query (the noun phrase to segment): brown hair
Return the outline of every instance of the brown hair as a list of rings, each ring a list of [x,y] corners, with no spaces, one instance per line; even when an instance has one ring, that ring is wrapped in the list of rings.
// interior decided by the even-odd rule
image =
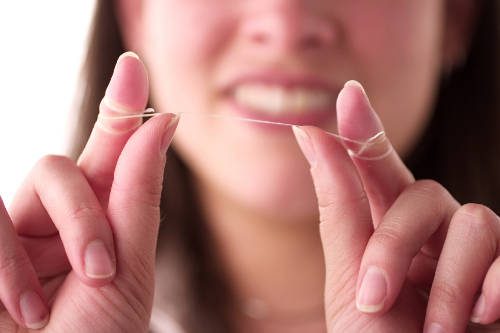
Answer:
[[[481,202],[500,213],[500,157],[496,144],[500,144],[499,81],[500,4],[495,0],[484,0],[480,11],[467,62],[443,78],[438,96],[432,121],[414,152],[409,156],[406,162],[417,178],[430,178],[439,181],[461,202]],[[166,253],[167,267],[171,268],[172,286],[182,280],[184,293],[173,293],[169,294],[182,310],[179,319],[189,332],[232,332],[228,312],[232,299],[230,289],[224,281],[224,275],[210,244],[210,235],[199,211],[197,200],[188,169],[171,149],[169,154],[162,201],[162,216],[169,216],[160,229],[159,253]],[[110,78],[117,57],[124,51],[113,6],[113,1],[98,1],[90,37],[88,51],[83,74],[83,94],[77,120],[78,128],[75,133],[72,155],[76,157],[81,151],[97,116],[98,106]]]
[[[472,39],[469,53],[465,63],[443,77],[432,121],[418,146],[406,162],[417,178],[430,178],[439,181],[461,202],[478,202],[488,205],[498,213],[500,209],[500,201],[498,195],[500,188],[500,155],[497,148],[500,143],[500,102],[499,98],[500,86],[500,51],[500,3],[495,0],[484,0],[478,17],[476,29]]]

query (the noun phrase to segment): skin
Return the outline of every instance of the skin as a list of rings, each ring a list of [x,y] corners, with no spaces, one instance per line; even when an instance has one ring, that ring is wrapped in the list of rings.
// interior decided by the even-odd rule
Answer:
[[[428,118],[437,79],[440,75],[444,30],[442,24],[444,5],[442,1],[411,2],[403,4],[387,1],[372,3],[365,1],[343,1],[333,4],[320,0],[309,4],[303,1],[219,1],[217,5],[203,1],[153,1],[118,1],[123,32],[128,48],[137,51],[145,60],[151,75],[151,91],[155,106],[159,111],[210,113],[231,112],[221,92],[231,81],[249,72],[273,69],[286,74],[304,74],[313,75],[340,89],[347,80],[356,79],[366,86],[396,148],[403,154],[411,148],[424,128]],[[275,136],[259,134],[260,140],[254,140],[256,134],[245,130],[244,126],[207,120],[197,125],[183,124],[176,136],[175,146],[202,182],[207,191],[219,191],[218,196],[247,210],[265,212],[268,220],[281,220],[288,224],[293,220],[310,220],[317,212],[315,197],[305,163],[298,154],[292,137],[283,145]],[[313,25],[311,34],[320,36],[317,46],[307,49],[300,38],[310,30]],[[203,29],[188,29],[199,17],[203,17]],[[259,34],[270,35],[270,42],[264,43],[253,41]],[[252,160],[236,163],[229,156],[252,156]],[[212,158],[208,164],[200,151],[208,152]],[[256,155],[264,162],[252,169]],[[279,150],[279,158],[272,159]],[[211,206],[224,206],[219,202]],[[170,17],[167,13],[177,13]]]
[[[281,70],[309,72],[340,85],[353,77],[363,83],[372,103],[358,83],[350,82],[340,92],[336,109],[339,133],[348,139],[365,140],[385,127],[387,137],[360,154],[348,154],[343,144],[317,127],[294,128],[296,139],[308,163],[290,171],[298,180],[284,185],[283,191],[295,193],[287,197],[287,202],[306,202],[298,210],[279,220],[277,212],[283,212],[277,190],[263,191],[264,200],[253,200],[253,188],[236,175],[249,170],[245,164],[231,159],[234,174],[227,173],[231,185],[223,185],[215,170],[226,171],[227,155],[217,149],[245,127],[234,129],[199,127],[204,132],[188,137],[180,127],[175,145],[198,176],[199,188],[210,225],[222,253],[232,281],[241,298],[258,295],[280,313],[307,309],[324,302],[325,316],[313,322],[294,325],[298,331],[361,332],[418,332],[441,326],[443,332],[464,332],[479,290],[485,299],[484,311],[475,320],[487,325],[500,318],[500,295],[496,281],[500,280],[500,220],[489,208],[475,204],[459,205],[443,187],[434,181],[415,181],[399,157],[410,151],[429,118],[436,81],[443,67],[457,59],[465,27],[456,22],[467,22],[466,15],[445,21],[444,1],[365,1],[315,2],[282,1],[224,2],[152,0],[146,1],[117,1],[123,33],[128,47],[143,55],[151,75],[151,90],[155,106],[163,111],[218,112],[226,107],[218,92],[219,87],[246,68],[276,64]],[[41,322],[46,331],[92,330],[97,332],[146,331],[153,298],[154,257],[159,220],[159,204],[166,151],[177,125],[171,114],[153,118],[141,127],[138,119],[114,120],[99,118],[85,149],[77,164],[63,157],[47,156],[36,165],[8,211],[0,209],[0,298],[5,307],[0,320],[2,331],[12,331]],[[141,61],[129,53],[120,59],[101,107],[101,114],[136,113],[145,107],[148,89],[147,73]],[[361,280],[380,271],[384,280],[368,290],[385,290],[384,303],[371,314],[363,304]],[[47,296],[30,317],[19,309],[20,295],[28,289],[41,296],[43,287]],[[290,332],[290,327],[250,321],[235,314],[241,331]],[[112,259],[88,262],[84,260],[85,247],[99,238]],[[237,137],[235,148],[255,150],[283,148],[269,134],[265,147],[243,137]],[[251,177],[272,177],[272,166],[280,166],[281,159],[265,160]],[[300,161],[286,141],[285,162]],[[185,29],[198,16],[203,14],[203,29]],[[315,48],[304,50],[303,38],[313,35]],[[467,1],[458,1],[454,13],[467,13]],[[471,332],[496,331],[494,326],[470,327]],[[214,192],[215,185],[221,185],[222,193]],[[312,174],[314,186],[305,183]],[[222,198],[230,198],[229,204],[222,205]],[[316,221],[319,203],[319,235]],[[239,219],[237,228],[228,221]],[[259,251],[252,246],[259,239]],[[421,291],[430,293],[428,301]],[[84,268],[92,269],[90,278]],[[262,34],[271,38],[253,38]],[[50,318],[44,318],[50,307]],[[293,301],[297,308],[287,306]]]
[[[299,73],[316,76],[339,88],[349,79],[357,79],[364,84],[396,149],[403,155],[408,152],[424,129],[429,117],[437,81],[444,63],[449,60],[458,35],[462,30],[444,26],[445,1],[377,1],[312,1],[220,1],[216,4],[203,1],[154,1],[118,1],[119,18],[127,47],[137,51],[145,60],[151,75],[151,92],[155,107],[160,111],[206,113],[232,113],[221,93],[226,84],[247,72],[273,69],[290,75]],[[296,143],[291,133],[284,143],[279,136],[250,132],[244,124],[229,124],[206,119],[194,124],[191,119],[183,119],[173,145],[196,175],[207,218],[217,239],[217,245],[242,303],[253,298],[264,300],[278,314],[309,312],[323,302],[324,260],[315,222],[318,218],[317,204],[307,165],[296,149]],[[191,29],[192,22],[203,20],[203,29]],[[306,38],[316,40],[315,47],[306,47]],[[264,331],[261,326],[253,330]]]

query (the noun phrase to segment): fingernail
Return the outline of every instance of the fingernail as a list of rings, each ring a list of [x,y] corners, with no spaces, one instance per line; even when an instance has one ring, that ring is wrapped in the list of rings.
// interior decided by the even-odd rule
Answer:
[[[355,87],[361,90],[368,104],[371,105],[370,101],[365,89],[362,84],[358,81],[354,80],[350,80],[345,83],[344,87]]]
[[[170,121],[167,124],[164,130],[163,138],[162,139],[161,148],[162,152],[165,152],[168,148],[169,147],[174,135],[176,127],[177,127],[179,120],[179,115],[175,114],[169,114],[171,117]]]
[[[123,106],[127,113],[139,113],[143,111],[149,95],[148,76],[145,66],[136,54],[132,52],[126,52],[119,57],[115,66],[112,77],[106,90],[105,96],[119,106]]]
[[[115,271],[115,263],[112,261],[110,256],[103,241],[98,239],[89,243],[85,251],[84,257],[85,273],[89,278],[94,279],[105,279],[110,277],[114,275]]]
[[[363,278],[359,291],[356,304],[359,311],[366,313],[374,313],[379,311],[383,308],[387,292],[387,283],[383,272],[377,266],[370,266],[366,271],[365,275]]]
[[[486,304],[485,303],[485,299],[483,294],[481,294],[476,303],[473,309],[472,314],[470,320],[471,321],[475,323],[480,323],[482,317],[484,313]]]
[[[350,80],[345,83],[344,87],[353,86],[351,87],[356,87],[360,88],[364,93],[365,91],[363,87],[359,81],[354,80]]]
[[[35,292],[30,290],[23,293],[20,297],[20,310],[24,321],[27,327],[31,329],[39,329],[43,327],[47,324],[49,318],[48,311],[44,303],[39,295]]]
[[[123,59],[127,57],[131,57],[139,60],[140,59],[138,55],[134,52],[130,51],[127,51],[120,55],[117,62],[119,62]]]
[[[316,153],[312,143],[310,137],[303,129],[298,126],[292,126],[293,131],[297,141],[302,151],[311,167],[314,167],[316,163]]]
[[[442,326],[436,323],[431,323],[431,324],[427,326],[424,332],[427,333],[444,333],[444,330]]]

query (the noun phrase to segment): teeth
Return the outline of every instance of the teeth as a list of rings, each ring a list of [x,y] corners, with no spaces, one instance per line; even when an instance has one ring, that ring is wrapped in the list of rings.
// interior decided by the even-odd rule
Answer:
[[[333,101],[331,94],[325,91],[316,89],[308,89],[302,88],[286,89],[280,86],[252,84],[244,84],[237,87],[234,95],[237,103],[243,106],[259,111],[271,113],[289,112],[298,113],[303,113],[309,110],[314,109],[326,108],[332,105]]]

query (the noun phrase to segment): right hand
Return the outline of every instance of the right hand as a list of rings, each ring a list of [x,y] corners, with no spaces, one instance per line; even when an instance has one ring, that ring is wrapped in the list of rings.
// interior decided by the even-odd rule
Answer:
[[[140,118],[118,120],[99,118],[87,144],[77,163],[65,157],[49,156],[41,159],[22,186],[13,201],[9,215],[0,199],[0,299],[4,307],[0,311],[0,332],[15,332],[41,328],[48,332],[145,332],[148,328],[154,289],[154,271],[156,242],[160,219],[159,207],[167,148],[177,125],[177,118],[171,115],[162,115],[147,121],[143,126]],[[140,113],[146,106],[148,95],[148,80],[146,70],[140,60],[130,53],[120,57],[99,112],[109,115],[117,112]]]

